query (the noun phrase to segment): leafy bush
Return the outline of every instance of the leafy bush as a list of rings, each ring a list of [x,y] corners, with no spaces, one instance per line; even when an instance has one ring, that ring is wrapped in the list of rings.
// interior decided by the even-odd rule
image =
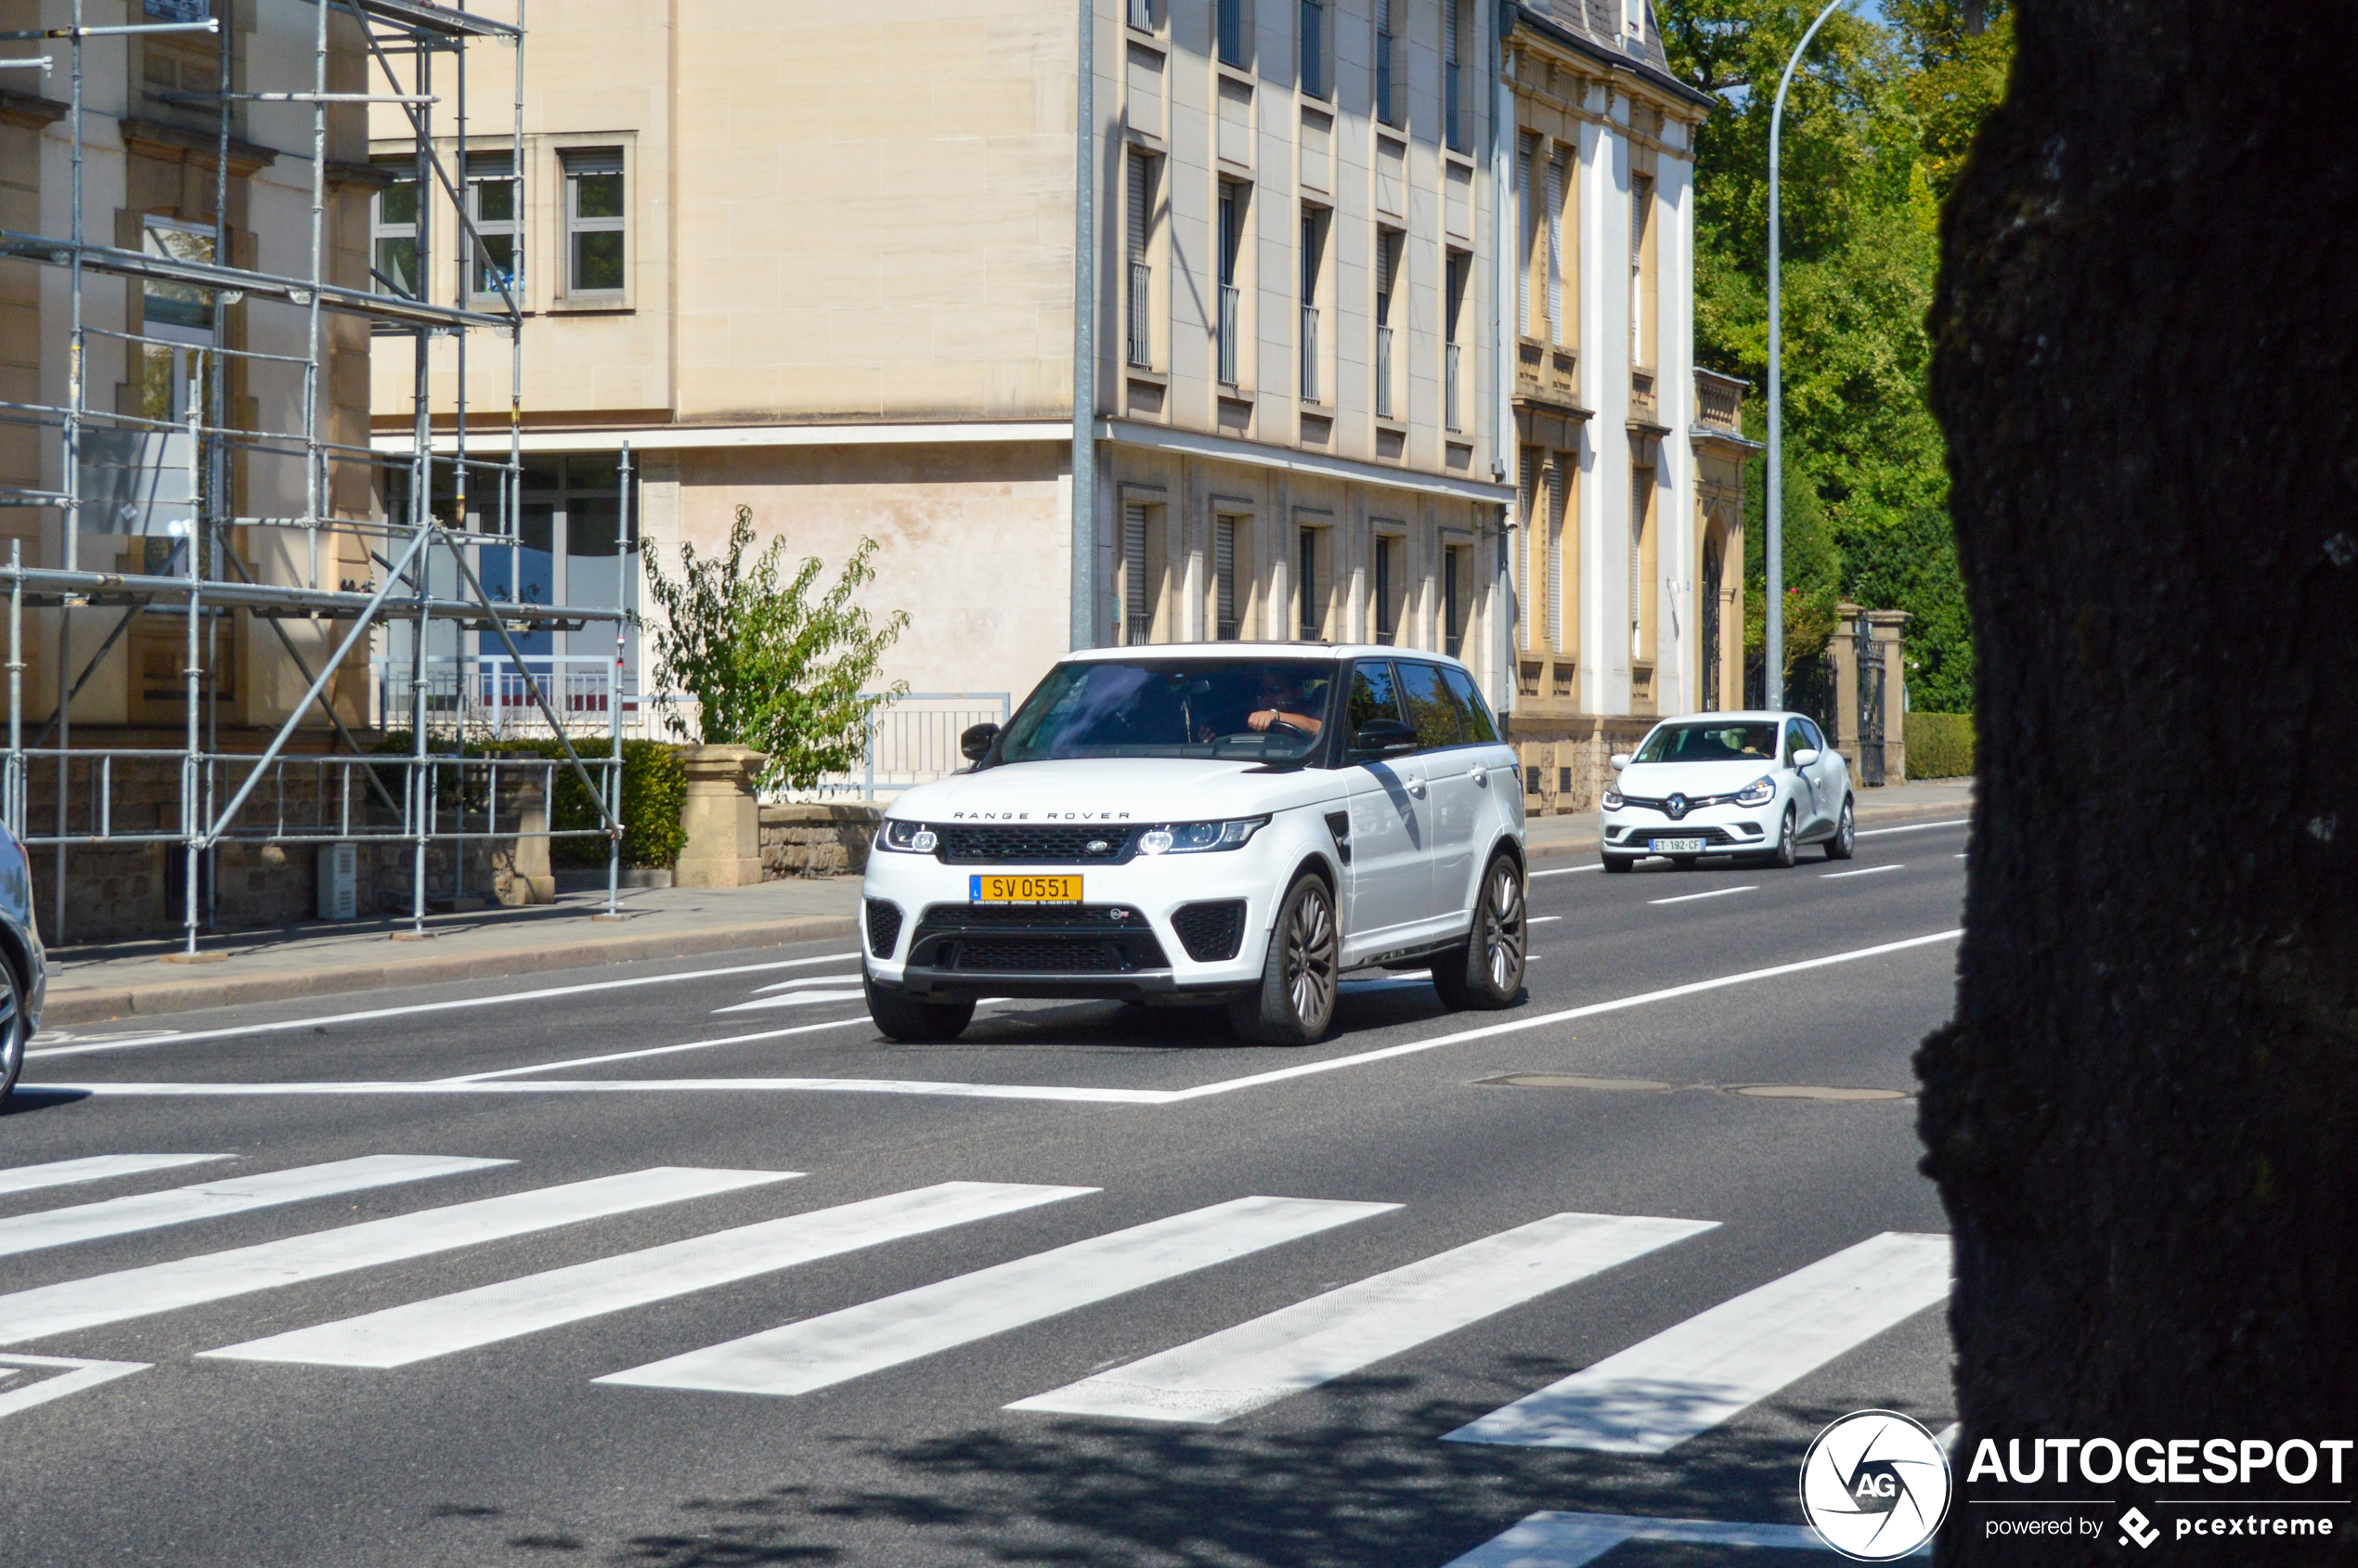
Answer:
[[[627,740],[623,743],[622,859],[630,867],[674,867],[684,847],[685,770],[675,748],[654,741]],[[602,820],[596,802],[568,766],[553,770],[549,824],[553,832],[600,830]],[[532,757],[564,762],[564,747],[553,738],[526,738],[487,743],[469,743],[458,754],[468,757]],[[576,867],[605,865],[608,857],[605,840],[601,836],[557,838],[551,840],[551,865]],[[575,752],[587,764],[611,756],[611,741],[605,737],[578,737],[574,742]],[[379,755],[408,755],[414,742],[408,732],[391,732],[377,748]],[[403,786],[399,769],[376,770],[395,799],[400,799]],[[443,808],[459,807],[456,784],[445,783]],[[484,802],[472,797],[462,804],[479,811]],[[470,784],[469,796],[479,793],[480,784]],[[446,747],[434,747],[434,755],[450,755]]]
[[[1911,779],[1970,777],[1975,771],[1976,734],[1974,717],[1969,714],[1911,711],[1904,716],[1905,771]]]
[[[667,577],[652,548],[641,553],[647,587],[664,619],[654,627],[659,680],[669,689],[687,692],[698,703],[702,743],[743,745],[766,754],[761,786],[806,788],[859,764],[871,713],[908,687],[898,681],[885,693],[865,693],[886,653],[908,623],[907,612],[893,612],[878,623],[852,597],[875,577],[875,539],[863,538],[830,588],[815,592],[823,562],[806,557],[786,576],[784,539],[774,539],[747,564],[745,554],[755,539],[751,506],[738,506],[725,555],[700,558],[692,544],[681,543],[679,577]],[[690,738],[683,719],[668,711],[666,721],[681,739]]]

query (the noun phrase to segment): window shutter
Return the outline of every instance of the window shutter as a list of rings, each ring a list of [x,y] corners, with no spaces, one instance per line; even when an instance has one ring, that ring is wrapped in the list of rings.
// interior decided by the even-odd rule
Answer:
[[[1548,336],[1551,342],[1564,342],[1562,239],[1566,167],[1563,158],[1549,160],[1547,216],[1548,291]]]
[[[1148,641],[1151,629],[1147,592],[1147,507],[1138,502],[1125,503],[1123,547],[1125,616],[1125,645],[1138,645]]]
[[[1527,566],[1522,583],[1522,641],[1525,649],[1534,646],[1535,623],[1546,590],[1540,579],[1546,576],[1546,526],[1537,513],[1539,488],[1539,454],[1536,448],[1525,447],[1522,450],[1520,512],[1524,538]]]
[[[1235,551],[1236,523],[1232,517],[1216,518],[1214,533],[1215,638],[1222,641],[1232,640],[1237,635]]]
[[[1628,574],[1630,596],[1629,608],[1632,657],[1639,657],[1642,652],[1640,634],[1642,623],[1641,609],[1644,586],[1641,580],[1641,554],[1652,480],[1652,471],[1635,468],[1632,472],[1632,497]]]
[[[1563,546],[1565,499],[1564,456],[1560,453],[1548,474],[1548,515],[1546,521],[1548,558],[1547,620],[1548,647],[1561,649],[1565,644],[1562,597],[1564,580]]]
[[[1527,332],[1530,321],[1530,259],[1528,248],[1532,241],[1535,215],[1532,211],[1532,164],[1535,154],[1534,137],[1525,135],[1520,138],[1515,175],[1515,193],[1520,249],[1517,257],[1517,332]]]
[[[1445,67],[1454,69],[1459,59],[1459,22],[1458,0],[1442,0],[1443,32],[1443,60]]]
[[[1128,160],[1128,195],[1127,233],[1128,259],[1133,262],[1146,262],[1150,227],[1153,187],[1152,156],[1133,150]]]

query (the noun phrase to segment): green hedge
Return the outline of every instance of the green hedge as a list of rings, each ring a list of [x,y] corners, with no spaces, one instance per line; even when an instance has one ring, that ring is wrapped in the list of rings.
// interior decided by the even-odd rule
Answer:
[[[622,743],[623,768],[621,814],[624,829],[621,846],[623,863],[636,867],[668,868],[675,866],[687,838],[681,820],[685,802],[685,772],[675,747],[657,742],[628,739]],[[597,804],[568,766],[554,770],[551,816],[551,831],[595,830],[602,824]],[[600,836],[554,838],[550,842],[552,866],[603,866],[608,860],[606,840]],[[464,756],[522,756],[564,760],[564,746],[552,738],[467,744]],[[612,744],[605,736],[575,740],[575,752],[586,763],[608,758]],[[378,746],[379,754],[408,754],[413,743],[408,732],[391,732]],[[380,770],[389,791],[398,799],[402,784],[397,771]]]
[[[1906,774],[1911,779],[1968,777],[1974,773],[1976,758],[1975,721],[1973,715],[1911,711],[1905,714]]]

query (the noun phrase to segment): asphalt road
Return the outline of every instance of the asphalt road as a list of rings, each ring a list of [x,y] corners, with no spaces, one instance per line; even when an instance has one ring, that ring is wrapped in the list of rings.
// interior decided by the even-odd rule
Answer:
[[[1857,861],[1789,869],[1551,869],[1535,880],[1529,1000],[1506,1014],[1448,1015],[1414,978],[1350,981],[1333,1038],[1299,1053],[1237,1046],[1211,1012],[1060,1004],[989,1004],[954,1045],[896,1046],[866,1026],[848,941],[182,1016],[168,1034],[99,1026],[41,1041],[0,1139],[0,1563],[35,1565],[990,1563],[1449,1564],[1537,1511],[1794,1524],[1799,1457],[1825,1420],[1866,1406],[1951,1421],[1938,1200],[1917,1170],[1910,1052],[1950,1010],[1966,830],[1952,824],[1862,834]],[[1718,1561],[1710,1549],[1634,1540],[1612,1565]],[[134,1169],[124,1156],[226,1157]]]

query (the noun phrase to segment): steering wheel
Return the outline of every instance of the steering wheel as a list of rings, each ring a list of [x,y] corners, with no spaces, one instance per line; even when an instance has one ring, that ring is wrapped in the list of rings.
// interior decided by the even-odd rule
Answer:
[[[1310,738],[1311,732],[1281,718],[1275,718],[1265,731],[1259,732],[1265,733],[1279,730],[1285,730],[1303,738]]]

